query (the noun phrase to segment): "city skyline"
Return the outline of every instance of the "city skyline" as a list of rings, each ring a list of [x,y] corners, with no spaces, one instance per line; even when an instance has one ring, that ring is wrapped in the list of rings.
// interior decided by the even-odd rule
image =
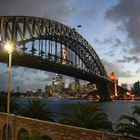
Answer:
[[[140,76],[140,67],[137,65],[140,63],[140,59],[138,56],[140,53],[140,49],[139,45],[140,43],[139,39],[140,35],[140,8],[139,10],[140,1],[136,0],[132,2],[132,0],[125,0],[121,1],[117,0],[75,0],[77,1],[72,0],[68,1],[60,0],[58,5],[56,6],[57,0],[48,1],[40,0],[35,0],[37,1],[30,0],[30,6],[29,1],[23,0],[20,1],[14,0],[12,2],[6,1],[1,2],[0,9],[1,16],[5,15],[23,15],[40,17],[49,18],[58,21],[76,29],[92,46],[99,56],[103,63],[105,67],[108,74],[114,71],[119,79],[119,84],[123,83],[127,83],[130,85],[139,80]],[[21,68],[13,67],[12,74],[12,83],[13,87],[22,86],[28,88],[29,85],[33,88],[38,87],[39,88],[50,82],[52,78],[55,74],[38,70],[34,70],[25,68]],[[0,64],[1,69],[0,73],[1,77],[0,84],[0,90],[7,90],[7,68],[6,64]],[[65,77],[67,83],[71,81],[72,79],[68,77]],[[76,27],[81,24],[80,28]]]

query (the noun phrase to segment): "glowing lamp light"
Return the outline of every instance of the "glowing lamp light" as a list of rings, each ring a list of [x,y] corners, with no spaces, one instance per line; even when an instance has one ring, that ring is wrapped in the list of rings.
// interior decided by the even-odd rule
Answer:
[[[12,53],[13,49],[13,47],[11,43],[7,42],[4,46],[5,50],[9,52],[7,53]]]

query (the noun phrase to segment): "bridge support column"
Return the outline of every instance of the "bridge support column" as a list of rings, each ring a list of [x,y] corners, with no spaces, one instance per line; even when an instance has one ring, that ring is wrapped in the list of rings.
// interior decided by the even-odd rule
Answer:
[[[101,83],[100,83],[96,85],[99,93],[100,99],[100,101],[109,101],[110,100],[110,96],[109,87],[107,83],[103,82]]]

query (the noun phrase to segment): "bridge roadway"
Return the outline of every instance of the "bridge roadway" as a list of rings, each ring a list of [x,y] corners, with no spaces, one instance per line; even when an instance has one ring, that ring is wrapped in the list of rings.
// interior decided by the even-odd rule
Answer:
[[[73,77],[87,81],[94,83],[101,84],[99,83],[105,82],[103,83],[108,83],[108,82],[112,83],[113,82],[103,77],[99,76],[98,76],[87,70],[83,70],[76,68],[73,67],[68,65],[64,65],[59,63],[51,62],[49,60],[45,60],[38,56],[34,56],[25,54],[23,55],[19,55],[15,53],[12,57],[12,65],[15,66],[21,66],[31,68],[38,69],[42,70],[47,71],[58,73]],[[7,63],[8,63],[8,54],[6,53],[0,53],[0,62]]]

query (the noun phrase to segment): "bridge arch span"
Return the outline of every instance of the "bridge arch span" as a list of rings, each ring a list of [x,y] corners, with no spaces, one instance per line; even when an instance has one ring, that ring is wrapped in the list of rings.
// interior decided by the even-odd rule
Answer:
[[[5,17],[0,17],[0,40],[3,41],[10,41],[14,42],[16,51],[17,51],[19,47],[23,52],[23,53],[27,53],[28,48],[30,45],[30,51],[32,55],[33,56],[34,56],[36,51],[38,51],[39,56],[46,59],[50,54],[52,56],[56,58],[60,58],[62,62],[62,49],[65,49],[70,51],[68,52],[72,52],[75,56],[75,63],[79,63],[84,65],[88,71],[89,71],[98,76],[102,77],[107,78],[107,74],[101,61],[93,48],[80,34],[76,32],[76,30],[65,25],[61,23],[48,19],[34,17],[22,16],[3,16]],[[45,44],[50,44],[49,48],[53,42],[53,50],[57,51],[53,55],[45,50],[46,47]],[[39,43],[39,47],[37,48],[35,44],[36,44],[37,39]],[[59,54],[57,49],[58,47],[60,52],[60,56],[59,57],[55,54]],[[74,61],[74,60],[67,60],[70,61]],[[78,59],[76,59],[77,56]]]

